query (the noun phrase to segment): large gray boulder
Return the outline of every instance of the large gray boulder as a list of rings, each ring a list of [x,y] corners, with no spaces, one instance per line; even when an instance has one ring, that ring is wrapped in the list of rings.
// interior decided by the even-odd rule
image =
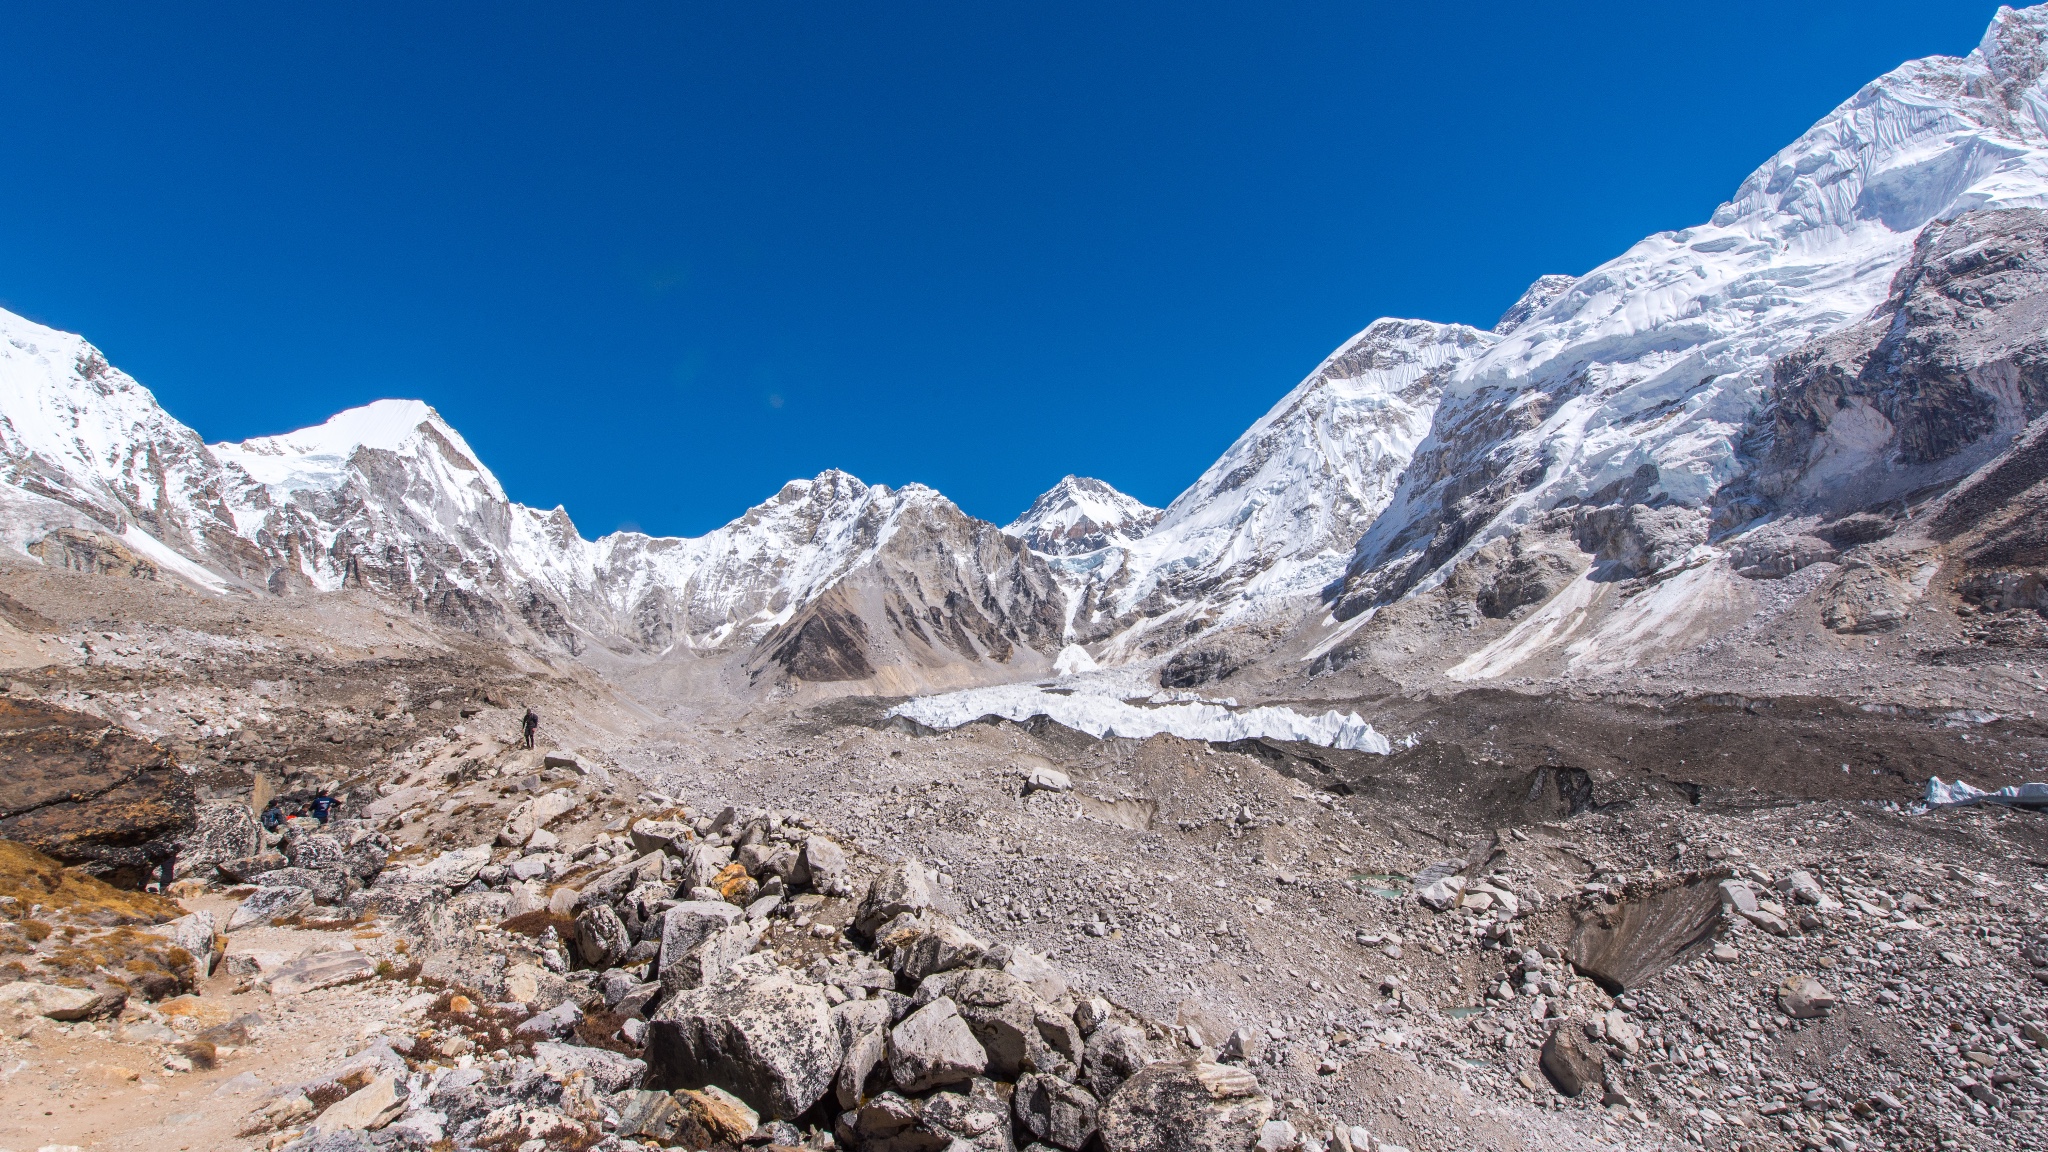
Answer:
[[[801,984],[780,972],[771,975],[739,974],[708,987],[680,991],[664,1003],[651,1021],[646,1052],[649,1085],[665,1088],[700,1088],[714,1084],[737,1095],[767,1118],[793,1118],[809,1110],[830,1089],[841,1062],[842,1048],[838,1029],[821,985]]]
[[[564,1080],[574,1073],[583,1073],[595,1088],[606,1093],[615,1093],[639,1087],[646,1073],[646,1062],[616,1052],[577,1045],[542,1042],[534,1045],[533,1055],[537,1069],[557,1080]]]
[[[205,868],[227,861],[251,857],[259,851],[259,826],[247,803],[241,800],[199,801],[196,806],[194,827],[182,840],[176,866],[178,877],[203,872]]]
[[[660,934],[661,948],[657,962],[657,972],[664,971],[680,958],[696,949],[703,941],[719,930],[740,921],[745,916],[741,909],[722,901],[685,901],[670,906],[662,915]]]
[[[1082,1063],[1082,1081],[1101,1101],[1110,1098],[1128,1078],[1152,1062],[1152,1054],[1142,1031],[1129,1025],[1105,1025],[1097,1028],[1088,1039]]]
[[[717,981],[753,948],[756,938],[746,922],[740,920],[716,929],[688,950],[672,956],[666,947],[662,953],[658,979],[664,994],[673,994],[682,990],[705,987]]]
[[[1149,1065],[1127,1080],[1103,1106],[1097,1119],[1104,1152],[1247,1152],[1275,1111],[1272,1100],[1261,1092],[1256,1077],[1245,1069],[1199,1061]]]
[[[247,928],[267,925],[278,919],[310,912],[314,906],[313,893],[302,887],[260,887],[242,902],[230,916],[225,931],[231,933]]]
[[[851,876],[849,863],[845,851],[840,845],[826,837],[814,835],[806,839],[803,849],[803,868],[811,888],[818,892],[830,895],[848,895],[851,891]]]
[[[575,945],[584,963],[595,968],[605,968],[617,963],[632,945],[631,936],[617,914],[610,906],[600,904],[586,909],[576,917],[574,925]]]
[[[725,866],[733,861],[733,849],[728,846],[714,847],[699,843],[691,845],[681,856],[682,872],[680,882],[684,891],[696,888],[709,887],[712,881]]]
[[[945,973],[925,979],[913,1000],[921,1005],[943,997],[951,999],[988,1057],[987,1072],[998,1080],[1013,1081],[1025,1071],[1052,1071],[1060,1062],[1049,1058],[1050,1047],[1039,1029],[1041,1014],[1052,1026],[1062,1022],[1070,1032],[1074,1026],[1057,1012],[1043,1009],[1029,985],[1005,972],[991,969],[965,969]],[[1080,1054],[1077,1032],[1067,1044],[1066,1059],[1073,1062]]]
[[[965,1082],[986,1070],[989,1059],[952,1000],[941,997],[914,1011],[889,1033],[889,1068],[892,1081],[900,1091],[914,1093],[953,1083]]]
[[[331,867],[315,869],[294,866],[272,870],[256,876],[253,882],[259,887],[287,887],[304,889],[312,894],[318,904],[331,905],[343,902],[356,888],[353,879],[339,864]]]
[[[988,950],[987,944],[960,927],[944,914],[929,910],[912,917],[900,917],[882,929],[876,940],[876,950],[902,978],[915,983],[935,974],[979,965]]]
[[[1083,1088],[1043,1073],[1029,1073],[1017,1081],[1013,1098],[1013,1108],[1017,1121],[1036,1139],[1073,1152],[1080,1152],[1097,1131],[1098,1101]]]
[[[876,1068],[882,1065],[887,1056],[892,1014],[888,1004],[880,1000],[847,1000],[833,1010],[844,1053],[834,1084],[835,1097],[841,1109],[853,1109],[866,1097],[866,1087]]]
[[[914,915],[934,906],[937,898],[937,884],[935,876],[915,859],[890,866],[872,882],[852,925],[858,933],[869,937],[900,915]]]

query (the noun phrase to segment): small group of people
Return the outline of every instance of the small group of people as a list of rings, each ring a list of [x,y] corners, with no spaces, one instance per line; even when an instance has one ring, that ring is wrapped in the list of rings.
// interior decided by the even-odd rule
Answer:
[[[328,824],[340,806],[340,802],[332,793],[332,787],[323,787],[303,807],[288,812],[282,799],[273,796],[258,818],[264,834],[264,847],[273,846],[282,835],[289,819],[311,817],[323,826]]]

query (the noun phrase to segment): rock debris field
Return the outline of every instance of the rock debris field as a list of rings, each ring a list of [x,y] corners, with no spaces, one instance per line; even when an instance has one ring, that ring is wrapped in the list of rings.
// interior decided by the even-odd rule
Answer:
[[[2048,972],[2041,814],[1986,806],[1914,813],[1886,776],[1785,773],[1759,751],[1788,738],[1822,756],[1835,720],[1751,714],[1663,732],[1634,758],[1739,751],[1689,788],[1608,763],[1613,717],[1584,701],[1499,693],[1457,706],[1346,704],[1387,717],[1396,746],[1385,756],[1261,740],[1097,739],[1042,720],[986,720],[937,734],[890,720],[891,701],[838,701],[647,723],[602,682],[449,637],[399,634],[375,613],[221,613],[204,602],[153,606],[150,638],[47,596],[33,604],[50,636],[96,637],[99,651],[52,664],[33,650],[8,684],[0,756],[57,773],[12,772],[1,791],[14,842],[0,845],[0,1148],[451,1148],[1232,1149],[2011,1148],[2040,1142]],[[2015,772],[2040,750],[2030,728],[1973,722],[1964,732]],[[271,835],[254,818],[271,796],[296,812],[324,788],[340,802],[326,826],[301,815]],[[176,881],[163,897],[133,887],[155,835],[176,842]],[[94,763],[119,766],[118,794],[56,784]],[[1968,750],[1940,719],[1878,721]],[[535,750],[515,739],[526,706],[547,717]]]

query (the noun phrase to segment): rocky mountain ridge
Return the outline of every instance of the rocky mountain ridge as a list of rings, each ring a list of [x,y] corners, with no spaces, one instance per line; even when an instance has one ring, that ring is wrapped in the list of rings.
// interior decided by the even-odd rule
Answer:
[[[1178,684],[1200,683],[1287,649],[1336,665],[1361,653],[1359,632],[1399,627],[1412,613],[1378,611],[1448,587],[1487,620],[1535,610],[1575,581],[1769,551],[1776,539],[1826,491],[1832,518],[1936,495],[2001,453],[2036,414],[2027,325],[2039,299],[2028,271],[2040,238],[2020,216],[2048,203],[2048,13],[2002,10],[1970,57],[1915,60],[1872,82],[1749,177],[1705,225],[1651,236],[1585,276],[1540,278],[1490,331],[1420,320],[1376,320],[1317,367],[1165,510],[1151,510],[1100,482],[1068,477],[1005,530],[970,517],[930,488],[870,486],[837,471],[793,483],[731,524],[698,538],[580,537],[566,511],[516,505],[457,432],[418,401],[379,401],[300,432],[209,447],[82,339],[1,315],[0,534],[12,547],[100,568],[125,564],[116,549],[216,591],[377,591],[459,626],[638,664],[705,658],[733,683],[897,692],[1041,674],[1072,644],[1100,665],[1162,666]],[[1974,295],[1920,287],[1924,273],[1971,284]],[[1967,267],[1991,243],[2011,274]],[[1956,336],[1995,312],[1997,339]],[[1879,323],[1906,323],[1910,336],[1879,334]],[[1836,482],[1884,474],[1890,487]]]

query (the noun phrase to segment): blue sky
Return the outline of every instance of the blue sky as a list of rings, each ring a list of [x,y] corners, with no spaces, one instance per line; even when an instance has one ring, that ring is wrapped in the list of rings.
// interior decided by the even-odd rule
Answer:
[[[1997,5],[1973,2],[1636,3],[1612,4],[471,4],[10,6],[0,56],[6,152],[0,163],[0,306],[89,337],[210,440],[284,431],[380,396],[420,397],[440,408],[522,502],[565,505],[587,536],[624,526],[694,535],[733,518],[792,478],[839,466],[871,482],[933,484],[972,514],[1006,522],[1066,472],[1088,473],[1163,505],[1346,336],[1382,314],[1490,324],[1539,273],[1585,271],[1649,232],[1701,222],[1749,171],[1868,80],[1911,57],[1971,50]]]

